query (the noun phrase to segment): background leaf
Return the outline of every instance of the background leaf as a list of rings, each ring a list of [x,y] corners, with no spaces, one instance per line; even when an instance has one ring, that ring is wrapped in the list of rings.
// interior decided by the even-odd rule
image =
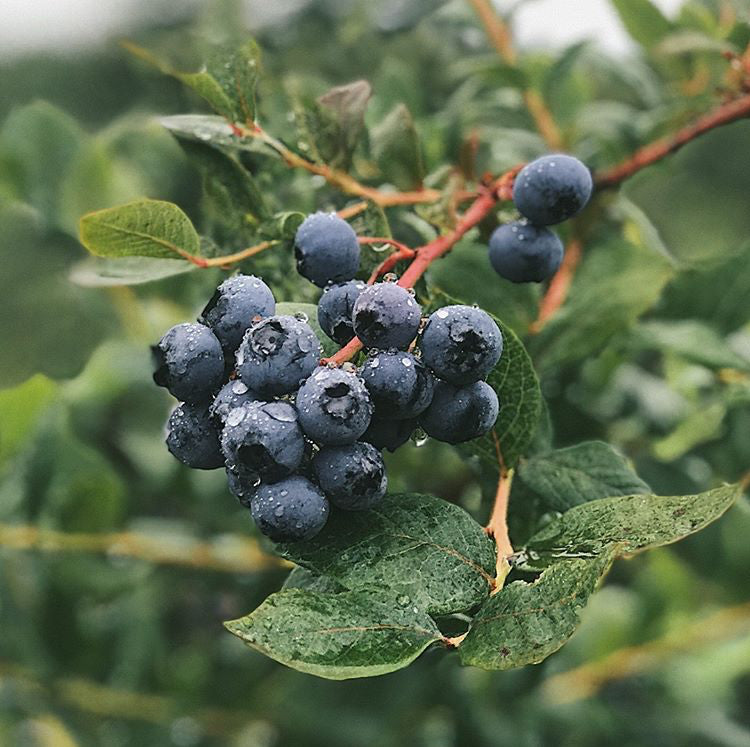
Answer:
[[[420,142],[411,113],[405,105],[399,104],[377,125],[371,129],[371,144],[373,155],[387,180],[404,190],[417,189],[423,184],[424,170]]]

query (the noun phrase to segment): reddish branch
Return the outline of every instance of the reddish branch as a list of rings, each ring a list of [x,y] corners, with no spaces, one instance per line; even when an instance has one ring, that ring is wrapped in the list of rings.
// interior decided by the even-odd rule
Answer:
[[[375,269],[368,280],[368,284],[373,284],[380,277],[386,274],[395,268],[399,261],[415,258],[417,252],[404,244],[390,238],[360,237],[357,240],[362,244],[377,244],[386,243],[391,245],[397,249],[379,265]]]
[[[462,237],[485,218],[500,200],[508,200],[512,198],[513,180],[522,166],[518,166],[506,173],[490,185],[481,189],[477,198],[459,220],[452,231],[435,239],[427,244],[415,250],[411,250],[413,258],[411,263],[397,283],[404,288],[412,288],[434,261],[449,252]],[[355,337],[344,347],[326,361],[340,364],[348,361],[362,349],[362,343]]]
[[[642,169],[663,159],[698,137],[712,130],[750,116],[750,94],[721,105],[711,112],[699,118],[673,135],[663,138],[641,148],[635,154],[619,165],[595,175],[594,179],[597,189],[611,188],[618,185]]]

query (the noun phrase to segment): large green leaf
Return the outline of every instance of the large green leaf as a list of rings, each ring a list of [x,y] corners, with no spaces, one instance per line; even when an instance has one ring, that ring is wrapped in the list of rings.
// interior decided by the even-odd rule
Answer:
[[[371,130],[371,143],[373,155],[386,178],[398,187],[405,190],[419,188],[424,177],[424,169],[420,142],[412,116],[405,104],[399,104],[377,125]]]
[[[521,463],[518,470],[518,477],[539,496],[546,507],[553,510],[564,512],[573,507],[590,501],[615,496],[631,495],[649,492],[649,487],[635,474],[622,455],[609,445],[598,441],[590,441],[568,448],[541,454]]]
[[[633,340],[636,345],[644,348],[673,353],[689,361],[713,368],[734,368],[747,371],[750,367],[750,360],[740,356],[707,324],[687,319],[680,321],[665,321],[649,320],[638,325],[633,332]]]
[[[80,219],[80,240],[93,255],[112,258],[134,256],[175,259],[185,255],[199,256],[201,252],[199,235],[187,215],[175,204],[163,201],[142,199],[119,206],[89,213]]]
[[[84,287],[104,287],[141,284],[159,280],[195,270],[197,265],[177,259],[159,259],[137,256],[139,257],[105,258],[89,258],[74,265],[70,273],[71,282]]]
[[[586,256],[577,274],[566,303],[533,341],[532,353],[542,371],[547,372],[565,364],[579,361],[591,355],[607,343],[618,332],[627,327],[658,300],[662,289],[673,274],[672,268],[665,259],[649,249],[624,242],[614,242],[588,247]]]
[[[633,552],[674,542],[700,530],[718,518],[735,502],[742,492],[741,486],[735,483],[696,495],[674,496],[638,495],[600,499],[574,507],[536,533],[530,540],[527,547],[533,561],[535,554],[549,559],[595,555],[603,552],[613,543],[620,544],[623,552]]]
[[[329,594],[299,589],[291,589],[271,595],[254,612],[243,618],[225,623],[226,628],[258,651],[288,666],[303,672],[334,680],[383,675],[407,666],[429,646],[443,638],[432,618],[411,604],[400,605],[392,599],[362,592],[348,592]]]
[[[387,495],[375,509],[365,512],[334,512],[323,531],[314,539],[304,542],[281,544],[277,547],[283,556],[319,574],[331,577],[350,590],[383,588],[402,605],[413,605],[434,614],[447,614],[469,610],[485,599],[494,585],[495,561],[494,545],[481,528],[462,508],[432,496],[411,494]]]
[[[623,192],[642,212],[655,227],[661,240],[671,254],[679,261],[690,264],[720,261],[739,254],[747,245],[747,238],[750,234],[750,212],[746,208],[745,196],[750,190],[750,152],[746,147],[750,134],[750,122],[742,121],[708,133],[683,148],[677,153],[636,175],[625,184]],[[707,287],[708,294],[714,295],[716,291]]]
[[[651,0],[611,0],[630,36],[647,49],[652,47],[672,31],[672,25]]]
[[[540,662],[562,647],[578,626],[580,612],[615,558],[615,550],[611,548],[597,557],[557,563],[544,571],[534,583],[515,581],[485,602],[473,620],[469,632],[458,648],[462,663],[490,670],[505,670]]]

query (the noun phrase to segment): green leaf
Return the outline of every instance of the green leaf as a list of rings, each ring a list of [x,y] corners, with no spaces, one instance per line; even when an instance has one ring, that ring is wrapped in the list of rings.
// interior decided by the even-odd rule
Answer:
[[[372,152],[385,178],[403,190],[416,189],[421,187],[424,176],[424,169],[420,142],[411,113],[405,105],[399,103],[379,124],[372,128],[371,135]]]
[[[567,448],[539,455],[520,463],[517,476],[542,499],[544,505],[553,510],[563,512],[575,506],[594,500],[615,496],[631,495],[649,492],[649,488],[632,470],[623,456],[607,443],[592,441]]]
[[[739,484],[725,486],[696,495],[674,496],[638,495],[600,499],[574,507],[536,533],[528,543],[527,550],[532,558],[537,555],[550,559],[595,555],[603,552],[613,543],[620,544],[623,552],[630,553],[675,542],[700,530],[720,517],[741,495],[742,489]]]
[[[564,645],[578,626],[580,612],[609,568],[616,554],[613,548],[602,554],[592,559],[579,559],[554,565],[544,571],[534,583],[516,581],[507,586],[484,603],[472,622],[471,628],[459,647],[461,663],[489,670],[505,670],[541,662]]]
[[[255,90],[259,69],[260,50],[254,40],[250,40],[239,47],[232,49],[220,48],[210,55],[203,69],[197,72],[184,72],[176,69],[150,52],[131,42],[124,42],[123,46],[135,56],[153,66],[165,74],[174,77],[192,89],[206,101],[215,111],[231,122],[251,124],[255,117]]]
[[[92,254],[103,257],[116,257],[139,256],[174,259],[184,255],[200,256],[200,237],[186,214],[176,204],[156,200],[142,199],[119,206],[89,213],[80,219],[80,240]]]
[[[626,29],[632,38],[648,50],[672,31],[672,24],[650,0],[611,0]]]
[[[436,615],[467,611],[486,598],[494,584],[495,566],[494,546],[481,527],[463,509],[432,496],[412,494],[386,495],[375,509],[365,512],[334,512],[323,531],[314,539],[304,542],[281,544],[277,548],[283,556],[319,574],[331,577],[350,590],[382,588],[404,606],[413,605]]]
[[[700,52],[713,52],[717,54],[737,51],[733,46],[725,41],[714,38],[708,34],[693,30],[682,30],[667,35],[660,40],[654,50],[657,54],[668,55],[675,55]]]
[[[186,115],[174,115],[160,118],[158,122],[174,136],[182,141],[187,140],[199,143],[208,144],[218,148],[273,154],[275,153],[256,138],[238,136],[224,118],[219,116],[202,114],[188,114]]]
[[[624,195],[637,206],[651,223],[670,254],[683,264],[694,265],[722,261],[739,255],[748,245],[747,238],[750,234],[750,212],[746,208],[745,196],[750,190],[750,150],[746,147],[750,134],[750,122],[741,121],[705,134],[658,164],[641,171],[623,186]]]
[[[338,680],[381,675],[401,669],[411,663],[430,645],[443,639],[441,633],[428,615],[409,605],[402,607],[392,600],[360,592],[328,594],[300,589],[294,589],[273,594],[248,616],[224,623],[227,629],[253,648],[281,663],[303,672],[328,679]]]
[[[302,589],[315,592],[332,594],[344,592],[347,590],[333,579],[327,576],[320,576],[300,566],[295,566],[286,578],[282,586],[282,591],[293,589]]]
[[[64,184],[86,143],[86,135],[72,117],[47,102],[36,102],[12,111],[0,130],[0,160],[4,163],[0,180],[9,182],[15,196],[38,210],[48,224],[58,225],[61,218],[61,198]]]
[[[669,434],[653,442],[651,449],[656,458],[665,462],[673,461],[683,456],[696,446],[715,439],[721,435],[724,421],[727,414],[727,404],[723,402],[713,402],[689,413]]]
[[[631,324],[658,300],[662,289],[672,275],[673,270],[665,259],[649,249],[624,242],[615,241],[604,245],[588,247],[586,256],[577,274],[567,300],[556,316],[547,324],[533,342],[532,351],[540,369],[546,372],[563,365],[582,360],[595,353],[620,331]]]
[[[712,368],[732,368],[747,371],[750,367],[750,361],[740,356],[708,325],[694,320],[672,321],[649,320],[638,325],[633,332],[633,338],[636,346],[675,354],[689,361]]]
[[[346,170],[350,167],[353,154],[364,129],[364,116],[372,91],[370,84],[366,81],[360,80],[349,84],[333,88],[308,104],[303,100],[298,100],[297,119],[302,120],[304,137],[312,144],[319,160],[333,167]]]
[[[54,382],[42,375],[36,375],[24,383],[14,388],[0,390],[0,465],[5,463],[18,449],[33,429],[40,416],[52,402],[58,388]]]
[[[40,216],[28,206],[0,202],[0,291],[3,301],[3,312],[0,316],[0,379],[4,386],[12,386],[39,372],[56,379],[74,376],[80,371],[92,351],[114,327],[112,310],[105,297],[94,291],[79,288],[69,282],[68,277],[71,262],[80,256],[80,247],[70,238],[60,233],[47,230]]]
[[[325,334],[319,324],[317,314],[317,306],[313,304],[290,302],[283,302],[276,305],[276,313],[280,315],[294,316],[296,314],[302,314],[307,318],[307,322],[313,330],[320,341],[323,351],[325,357],[332,356],[340,347]]]
[[[142,284],[190,272],[197,268],[194,264],[182,260],[170,259],[158,259],[143,257],[125,257],[114,259],[89,258],[73,265],[69,277],[72,282],[83,287],[104,287]]]

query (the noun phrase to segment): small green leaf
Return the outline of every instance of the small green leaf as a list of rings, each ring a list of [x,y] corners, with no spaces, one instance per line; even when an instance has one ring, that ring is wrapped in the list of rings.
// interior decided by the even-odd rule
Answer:
[[[220,48],[210,55],[203,69],[197,72],[184,72],[176,69],[150,52],[131,42],[124,42],[123,46],[135,56],[153,66],[164,74],[174,77],[192,89],[206,101],[214,110],[230,122],[250,124],[255,118],[255,88],[258,76],[260,51],[257,45],[252,39],[239,47],[232,49]]]
[[[654,441],[651,448],[653,453],[660,461],[669,462],[680,458],[696,446],[715,439],[721,435],[724,421],[727,414],[727,404],[723,402],[712,402],[689,413],[684,419],[680,421],[670,433],[663,437]]]
[[[421,187],[424,176],[424,169],[420,142],[411,113],[405,105],[399,103],[371,132],[371,143],[373,155],[385,177],[401,189],[407,190]]]
[[[69,276],[72,282],[83,287],[105,287],[142,284],[186,273],[196,269],[195,264],[175,259],[159,259],[143,257],[125,257],[113,259],[89,258],[74,265]]]
[[[740,356],[708,325],[694,320],[670,321],[649,320],[638,325],[633,332],[633,338],[636,346],[675,354],[689,361],[713,368],[733,368],[747,371],[750,367],[750,361]]]
[[[527,549],[531,554],[552,560],[558,558],[595,555],[603,552],[614,543],[621,544],[623,552],[630,553],[674,542],[700,530],[718,518],[735,502],[743,491],[739,484],[725,486],[696,495],[672,496],[639,495],[601,499],[574,507],[536,533],[528,543]]]
[[[93,212],[82,217],[80,223],[80,240],[92,254],[103,257],[139,256],[174,259],[184,255],[200,256],[200,238],[187,215],[175,204],[156,200],[142,199],[120,206]]]
[[[564,512],[573,507],[590,501],[614,496],[631,495],[649,492],[649,488],[632,470],[623,456],[608,444],[597,441],[590,441],[568,448],[541,454],[521,463],[518,470],[518,477],[541,498],[544,505],[549,509]]]
[[[174,136],[181,140],[188,140],[213,146],[217,148],[272,154],[276,153],[255,138],[238,136],[224,118],[219,116],[202,114],[189,114],[185,115],[174,115],[160,118],[158,122]]]
[[[253,648],[285,665],[306,673],[329,679],[338,680],[381,675],[401,669],[411,663],[430,645],[442,639],[442,635],[430,617],[411,605],[402,607],[390,599],[360,592],[329,594],[300,589],[293,589],[272,594],[249,616],[224,623],[227,629]]]
[[[317,306],[313,304],[290,302],[284,302],[276,304],[276,313],[280,315],[294,316],[296,314],[302,314],[307,318],[307,322],[313,330],[320,341],[324,356],[327,357],[331,356],[339,349],[338,345],[329,338],[322,330],[319,324],[317,314]]]
[[[614,547],[591,559],[581,559],[558,563],[545,570],[534,583],[515,581],[490,598],[479,610],[466,637],[458,647],[461,663],[489,670],[505,670],[540,662],[562,647],[578,627],[580,612],[611,565],[616,553]]]
[[[611,0],[614,6],[630,36],[637,42],[647,49],[652,47],[671,32],[673,26],[657,7],[649,0]]]
[[[350,590],[381,588],[406,607],[412,605],[438,615],[466,611],[485,599],[494,585],[495,559],[494,546],[481,527],[463,509],[432,496],[412,494],[387,495],[375,509],[365,512],[334,512],[322,532],[313,540],[279,545],[278,549],[283,556],[319,574],[331,577]]]

